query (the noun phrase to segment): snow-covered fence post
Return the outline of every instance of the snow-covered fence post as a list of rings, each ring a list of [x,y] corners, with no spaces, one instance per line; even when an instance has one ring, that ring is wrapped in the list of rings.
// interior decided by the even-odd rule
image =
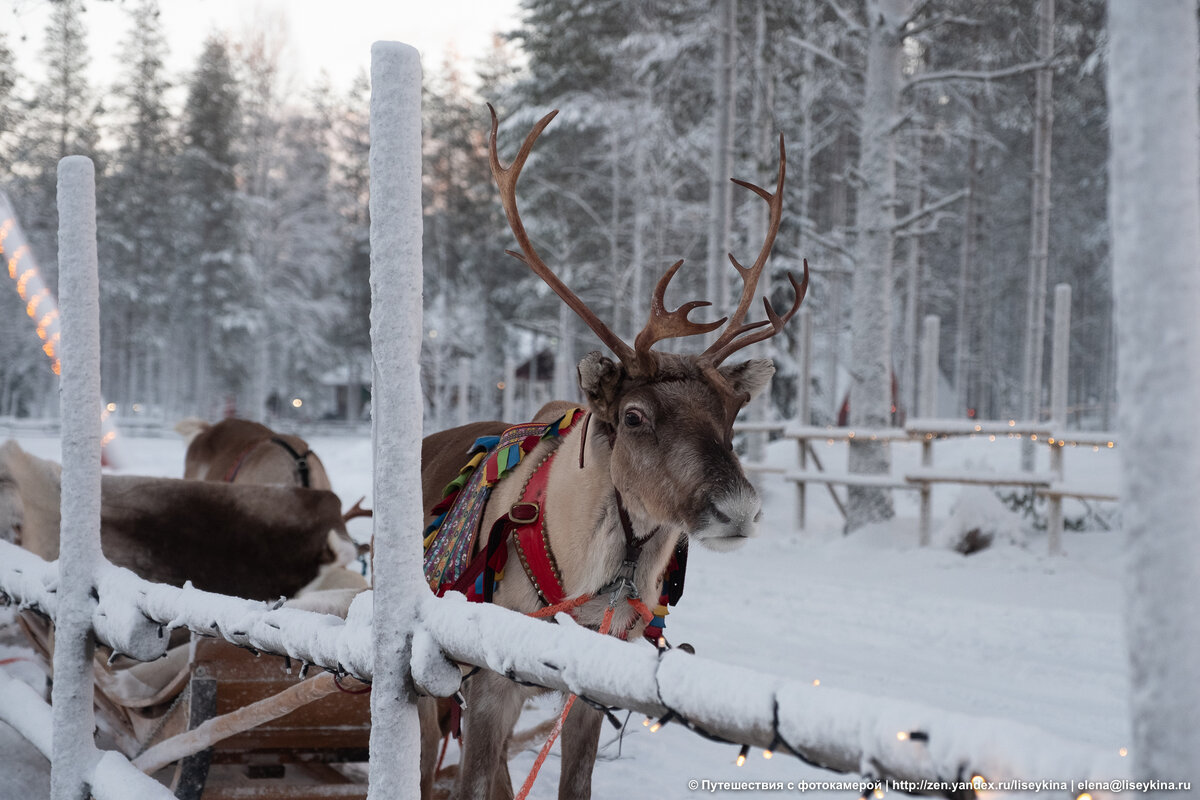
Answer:
[[[374,365],[372,410],[374,511],[373,680],[371,715],[369,797],[376,800],[418,797],[420,739],[415,692],[411,676],[412,634],[424,585],[419,532],[422,526],[419,466],[422,404],[419,362],[422,333],[421,94],[421,68],[418,50],[398,42],[376,42],[372,48],[372,87],[370,116],[371,336]]]
[[[93,739],[95,725],[92,674],[93,643],[92,616],[97,603],[94,592],[97,565],[102,561],[100,538],[101,421],[98,406],[100,396],[98,263],[96,238],[94,165],[88,157],[70,156],[59,162],[58,183],[60,290],[62,304],[61,377],[60,385],[62,469],[58,604],[55,624],[51,793],[53,800],[83,800],[90,795],[90,776],[99,758]]]
[[[1060,483],[1063,479],[1063,442],[1061,438],[1066,429],[1071,305],[1071,288],[1066,283],[1055,286],[1051,373],[1051,427],[1059,438],[1050,442],[1050,469]],[[1048,545],[1050,555],[1062,554],[1063,515],[1061,494],[1050,494],[1048,500]]]
[[[1200,396],[1200,198],[1200,164],[1196,145],[1200,132],[1197,104],[1198,32],[1194,0],[1109,0],[1108,90],[1112,144],[1109,197],[1113,237],[1114,293],[1117,313],[1123,518],[1130,556],[1126,603],[1126,628],[1132,668],[1133,778],[1191,781],[1193,798],[1200,784],[1200,726],[1195,723],[1200,704],[1200,542],[1200,465],[1193,438],[1180,432],[1195,415],[1196,396]]]
[[[798,376],[796,417],[798,425],[805,427],[811,425],[811,393],[812,345],[813,324],[811,310],[802,307],[799,313],[800,337],[798,360]],[[796,484],[796,501],[795,516],[797,527],[803,530],[806,519],[806,483],[799,480]],[[797,439],[799,471],[804,472],[807,468],[809,442],[807,438]]]
[[[921,355],[920,389],[918,396],[920,418],[933,419],[937,412],[937,397],[939,366],[940,318],[934,315],[927,315],[924,320]],[[932,515],[932,485],[927,481],[920,486],[919,539],[920,547],[929,545],[931,537]],[[933,463],[933,440],[931,435],[927,435],[922,441],[922,467],[931,467]]]

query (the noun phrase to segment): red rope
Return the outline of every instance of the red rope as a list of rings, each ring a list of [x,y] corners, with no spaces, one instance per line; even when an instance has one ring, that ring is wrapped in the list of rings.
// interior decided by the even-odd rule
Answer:
[[[366,685],[362,688],[358,689],[350,689],[343,686],[340,677],[334,672],[334,682],[337,689],[344,693],[355,695],[365,694],[371,691],[371,685]]]
[[[23,661],[30,661],[31,659],[24,657],[11,657],[9,658],[0,659],[0,666],[7,665],[18,662]]]

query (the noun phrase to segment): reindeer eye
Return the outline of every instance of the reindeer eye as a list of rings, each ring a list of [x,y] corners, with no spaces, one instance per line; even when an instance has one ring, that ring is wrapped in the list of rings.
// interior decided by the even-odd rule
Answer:
[[[645,415],[639,409],[630,408],[625,411],[624,420],[626,427],[640,427],[646,420]]]

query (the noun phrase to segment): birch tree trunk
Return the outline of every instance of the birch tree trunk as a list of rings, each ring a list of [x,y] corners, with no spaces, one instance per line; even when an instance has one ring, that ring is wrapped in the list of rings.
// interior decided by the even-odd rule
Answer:
[[[737,0],[720,0],[718,25],[719,43],[718,63],[714,79],[715,109],[715,131],[712,170],[710,177],[710,217],[707,255],[706,296],[719,309],[729,308],[729,284],[726,271],[726,255],[729,250],[731,223],[732,191],[731,177],[735,102],[736,50],[736,26]]]
[[[1121,493],[1130,560],[1126,607],[1126,629],[1131,660],[1134,778],[1191,781],[1193,798],[1200,787],[1200,725],[1195,724],[1200,702],[1200,537],[1200,460],[1186,431],[1200,393],[1200,199],[1198,36],[1195,0],[1109,0],[1110,33],[1108,87],[1112,142],[1109,203],[1113,234],[1114,284],[1117,316],[1119,417],[1123,468]]]
[[[1035,118],[1033,150],[1031,247],[1026,316],[1026,336],[1024,348],[1024,367],[1021,414],[1024,420],[1033,421],[1039,414],[1044,354],[1045,308],[1049,231],[1052,126],[1053,120],[1052,97],[1052,69],[1045,68],[1038,71],[1036,81]],[[1047,60],[1053,55],[1054,25],[1054,0],[1040,0],[1038,54],[1040,60]],[[1022,445],[1022,469],[1032,470],[1034,461],[1034,443],[1026,437]]]
[[[953,414],[957,416],[966,413],[968,401],[969,373],[968,359],[970,344],[969,328],[974,317],[970,315],[969,293],[974,288],[972,272],[975,246],[976,214],[975,206],[978,141],[975,129],[975,114],[977,102],[972,98],[967,163],[966,194],[963,207],[964,215],[963,233],[960,254],[960,263],[956,317],[954,386],[955,390],[955,404]]]
[[[902,38],[898,29],[913,7],[913,0],[868,0],[867,5],[867,44],[866,73],[861,123],[857,225],[857,259],[852,282],[852,315],[850,425],[860,427],[885,427],[891,423],[891,318],[895,209],[895,137],[893,133],[901,84]],[[866,524],[891,518],[894,514],[890,490],[871,487],[850,487],[847,508],[847,532]],[[849,448],[849,471],[873,475],[890,472],[890,450],[886,442],[854,439]]]

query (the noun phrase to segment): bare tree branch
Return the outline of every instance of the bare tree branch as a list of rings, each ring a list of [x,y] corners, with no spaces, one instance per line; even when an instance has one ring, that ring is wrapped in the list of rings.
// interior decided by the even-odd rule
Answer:
[[[893,227],[893,231],[900,230],[957,201],[967,194],[967,190],[964,188],[948,195],[932,203],[928,204],[896,221]]]
[[[966,26],[978,27],[982,25],[982,21],[976,18],[960,16],[935,16],[902,31],[903,37],[914,37],[929,30],[944,24],[954,24]]]
[[[826,60],[837,67],[856,74],[862,72],[851,67],[848,63],[822,48],[807,41],[800,37],[794,36],[790,36],[790,41],[803,49],[807,50]]]
[[[857,20],[835,0],[824,0],[824,2],[842,21],[848,25],[852,33],[860,34],[865,32],[865,26]]]
[[[955,80],[967,80],[988,81],[1001,79],[1029,73],[1052,66],[1054,60],[1046,60],[1024,63],[997,70],[976,71],[968,70],[946,70],[926,73],[909,79],[901,89],[906,91],[920,84],[935,82]]]
[[[924,13],[931,0],[917,0],[911,11],[899,25],[895,28],[895,33],[902,36],[909,35],[906,30],[920,15]]]

